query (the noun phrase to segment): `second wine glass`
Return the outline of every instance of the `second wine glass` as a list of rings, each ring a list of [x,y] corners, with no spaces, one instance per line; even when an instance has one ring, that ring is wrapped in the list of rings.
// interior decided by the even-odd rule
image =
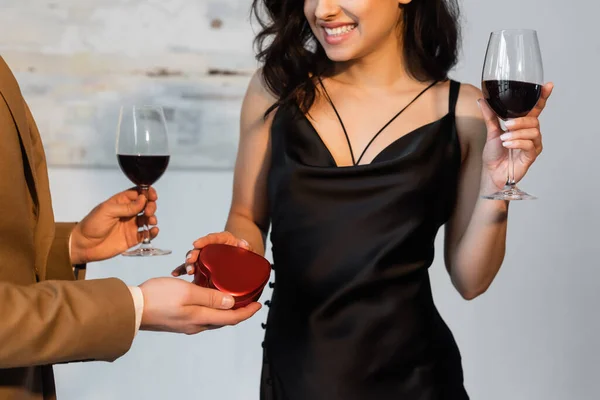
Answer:
[[[489,39],[482,76],[482,90],[485,100],[501,120],[505,121],[526,116],[535,106],[540,98],[543,81],[543,68],[537,33],[535,30],[517,29],[492,32]],[[503,189],[495,193],[483,196],[483,198],[497,200],[525,200],[537,198],[517,188],[515,179],[513,150],[509,149],[507,180]]]
[[[163,174],[168,166],[170,157],[168,141],[168,131],[163,109],[159,106],[131,106],[129,107],[121,107],[118,123],[116,149],[118,164],[125,175],[137,186],[139,191],[147,197],[149,189]],[[139,217],[144,220],[143,235],[142,243],[136,248],[123,253],[124,256],[154,256],[171,254],[171,250],[162,250],[152,246],[148,226],[147,218],[143,213]]]

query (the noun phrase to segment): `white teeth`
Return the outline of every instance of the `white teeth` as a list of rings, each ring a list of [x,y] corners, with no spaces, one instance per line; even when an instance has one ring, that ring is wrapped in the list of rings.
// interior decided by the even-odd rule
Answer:
[[[356,25],[346,25],[332,29],[328,28],[324,28],[325,31],[328,36],[338,36],[349,32],[355,29]]]

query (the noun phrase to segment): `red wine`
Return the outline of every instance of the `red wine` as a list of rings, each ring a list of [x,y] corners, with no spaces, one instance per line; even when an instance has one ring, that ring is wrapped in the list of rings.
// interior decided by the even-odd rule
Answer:
[[[167,155],[125,155],[117,154],[118,162],[122,171],[133,183],[139,186],[149,186],[155,183],[163,174],[168,166],[170,157]]]
[[[485,98],[490,106],[501,119],[507,119],[523,117],[529,113],[535,106],[541,94],[541,85],[532,83],[508,80],[489,80],[482,83],[482,91]]]

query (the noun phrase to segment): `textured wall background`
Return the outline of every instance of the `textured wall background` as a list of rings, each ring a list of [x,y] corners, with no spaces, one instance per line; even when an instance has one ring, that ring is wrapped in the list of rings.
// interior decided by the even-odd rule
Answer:
[[[537,201],[511,204],[507,252],[503,266],[489,292],[472,302],[462,300],[451,285],[443,264],[441,232],[437,239],[437,258],[430,271],[436,305],[450,326],[461,349],[467,387],[473,400],[599,400],[598,364],[600,348],[598,241],[598,149],[600,145],[595,77],[600,63],[600,41],[596,30],[600,4],[588,1],[536,0],[461,0],[464,19],[464,44],[460,63],[451,77],[479,86],[486,43],[491,30],[515,27],[535,28],[540,34],[546,78],[555,82],[556,90],[541,120],[545,150],[521,187],[540,197]],[[107,0],[0,0],[0,52],[16,70],[38,122],[53,162],[69,159],[88,164],[93,156],[117,166],[113,155],[117,108],[121,100],[146,96],[180,105],[174,109],[198,110],[199,121],[220,121],[222,128],[192,130],[200,156],[180,145],[172,162],[186,166],[206,164],[208,143],[226,142],[221,148],[231,149],[236,145],[238,108],[233,106],[249,75],[209,75],[210,68],[240,71],[245,74],[254,68],[251,45],[252,31],[246,18],[250,0],[125,1]],[[220,399],[257,400],[261,364],[263,329],[268,310],[266,306],[255,317],[239,326],[188,336],[140,332],[128,354],[113,363],[75,363],[56,367],[59,396],[61,400],[123,400]],[[170,168],[156,186],[160,196],[158,214],[161,231],[155,245],[173,250],[173,255],[141,260],[121,257],[89,265],[88,278],[118,277],[129,284],[138,284],[151,277],[167,275],[184,257],[193,240],[209,232],[222,230],[231,199],[232,171],[187,171]],[[76,168],[51,168],[50,177],[57,220],[79,220],[102,199],[131,185],[118,169]],[[208,88],[230,88],[228,98],[200,103]],[[79,131],[89,143],[85,157],[58,142],[60,138],[77,149]],[[224,164],[233,151],[214,152]],[[269,299],[272,291],[266,290],[261,300]],[[67,111],[77,109],[83,116]],[[226,110],[225,119],[216,118]]]
[[[3,33],[0,37],[0,51],[15,72],[39,125],[43,126],[45,143],[50,166],[116,166],[114,141],[119,107],[124,104],[156,104],[164,106],[171,134],[172,161],[170,167],[195,167],[228,168],[233,165],[238,137],[238,122],[241,100],[250,75],[255,67],[251,41],[253,34],[249,19],[249,2],[237,0],[210,0],[200,1],[178,0],[1,0],[0,24]]]

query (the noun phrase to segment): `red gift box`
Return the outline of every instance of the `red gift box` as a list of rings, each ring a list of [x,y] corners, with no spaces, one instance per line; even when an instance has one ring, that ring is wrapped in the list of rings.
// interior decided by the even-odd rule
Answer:
[[[240,247],[222,244],[210,244],[201,249],[196,265],[194,283],[200,286],[215,289],[234,297],[235,303],[233,309],[239,308],[258,300],[270,277],[271,267],[270,262],[260,255]]]

